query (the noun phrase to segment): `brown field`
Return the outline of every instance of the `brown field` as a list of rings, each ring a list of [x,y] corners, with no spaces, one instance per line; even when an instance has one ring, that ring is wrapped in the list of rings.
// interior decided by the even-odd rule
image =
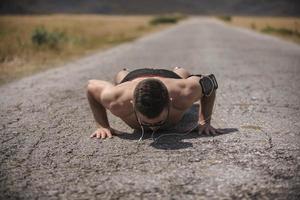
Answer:
[[[298,43],[300,43],[300,18],[294,17],[255,17],[251,16],[247,17],[243,16],[234,16],[227,22],[233,25],[244,27],[261,32],[267,33],[273,35]]]
[[[43,70],[62,64],[67,61],[95,51],[103,50],[126,41],[130,41],[144,35],[170,26],[170,24],[164,25],[150,25],[150,21],[155,16],[118,16],[84,15],[46,15],[42,16],[0,16],[0,84]],[[47,43],[36,44],[31,37],[42,27],[45,32],[51,37]]]

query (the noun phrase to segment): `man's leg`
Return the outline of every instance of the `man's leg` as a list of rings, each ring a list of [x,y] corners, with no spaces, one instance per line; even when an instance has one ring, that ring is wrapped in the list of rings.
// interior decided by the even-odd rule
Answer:
[[[120,84],[120,83],[129,72],[125,67],[124,69],[118,72],[115,77],[114,80],[115,85]]]
[[[191,74],[186,70],[183,68],[179,67],[175,67],[173,70],[173,72],[174,72],[184,79],[188,78]]]

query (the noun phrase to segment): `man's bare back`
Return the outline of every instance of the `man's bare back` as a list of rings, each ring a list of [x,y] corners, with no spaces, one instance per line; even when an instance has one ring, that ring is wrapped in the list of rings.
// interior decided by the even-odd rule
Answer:
[[[140,126],[135,116],[132,102],[133,96],[133,92],[135,88],[138,83],[147,78],[138,78],[136,79],[116,86],[107,84],[105,88],[101,94],[102,101],[102,105],[113,114],[123,120],[127,124],[131,127],[139,130]],[[166,78],[156,77],[152,77],[160,80],[167,86],[172,102],[170,108],[169,122],[175,124],[179,121],[186,110],[194,104],[193,99],[197,100],[197,89],[193,90],[191,80],[187,80],[183,79],[175,80]],[[99,87],[103,87],[101,82],[96,81],[92,84],[99,84],[98,88]],[[195,85],[197,86],[197,82]]]
[[[87,89],[87,94],[98,128],[91,136],[99,138],[111,137],[113,133],[113,129],[109,125],[106,113],[107,109],[114,115],[120,118],[129,126],[134,129],[141,129],[141,124],[134,109],[134,91],[138,84],[142,81],[150,77],[139,77],[116,85],[106,81],[96,80],[90,80]],[[195,76],[187,77],[188,74],[177,73],[183,78],[181,79],[177,79],[154,76],[150,78],[156,79],[162,82],[166,86],[170,100],[170,104],[168,110],[168,115],[166,120],[169,125],[175,124],[179,122],[186,110],[190,108],[196,101],[203,99],[201,87],[199,84],[199,77]],[[201,120],[205,123],[202,124],[205,131],[212,134],[217,133],[215,129],[209,125],[210,120],[205,118],[210,118],[212,110],[213,102],[205,102],[210,107],[207,109],[203,108],[199,115],[199,123]],[[150,123],[155,123],[166,118],[166,114],[163,113],[155,118],[150,118],[140,115],[143,120]],[[213,94],[210,101],[214,100],[214,94]]]

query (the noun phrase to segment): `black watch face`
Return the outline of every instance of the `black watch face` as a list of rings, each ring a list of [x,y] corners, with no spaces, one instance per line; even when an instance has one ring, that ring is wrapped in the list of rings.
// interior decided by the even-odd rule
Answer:
[[[207,77],[203,77],[201,80],[202,86],[204,91],[202,92],[207,95],[208,94],[212,91],[214,86],[213,85],[212,81]]]

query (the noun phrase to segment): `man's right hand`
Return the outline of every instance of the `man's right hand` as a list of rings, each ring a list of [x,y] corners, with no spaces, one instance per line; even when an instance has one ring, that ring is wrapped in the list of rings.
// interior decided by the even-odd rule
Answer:
[[[113,130],[109,128],[99,128],[89,137],[93,138],[94,137],[104,139],[107,137],[109,138],[113,138],[112,137]]]

